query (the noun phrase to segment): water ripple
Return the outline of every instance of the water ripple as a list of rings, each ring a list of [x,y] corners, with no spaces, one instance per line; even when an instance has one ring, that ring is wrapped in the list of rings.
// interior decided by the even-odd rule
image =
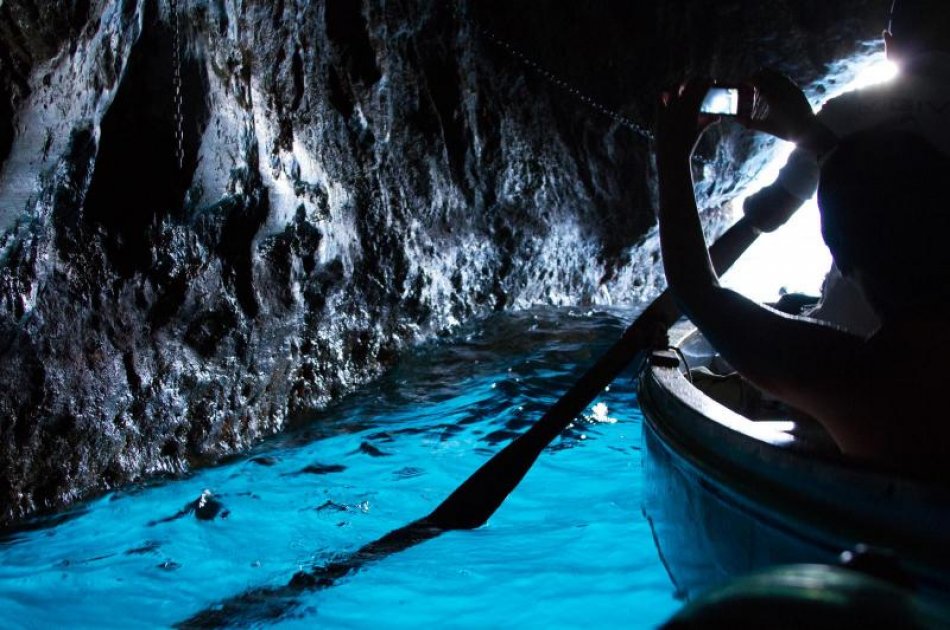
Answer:
[[[551,309],[490,318],[406,356],[382,379],[242,457],[174,481],[161,480],[128,488],[0,536],[0,603],[5,625],[35,627],[66,627],[81,619],[90,625],[171,625],[247,590],[282,586],[300,569],[325,565],[393,529],[427,513],[482,462],[533,422],[620,333],[631,314],[589,313]],[[624,375],[554,442],[487,526],[472,532],[450,532],[342,579],[332,590],[300,595],[284,626],[417,627],[453,619],[461,626],[554,625],[657,625],[677,606],[639,507],[639,418],[631,375]]]

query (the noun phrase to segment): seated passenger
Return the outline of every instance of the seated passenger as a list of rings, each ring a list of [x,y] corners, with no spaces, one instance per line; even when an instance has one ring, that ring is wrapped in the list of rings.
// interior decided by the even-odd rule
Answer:
[[[773,231],[783,224],[817,189],[819,177],[818,157],[822,147],[794,134],[791,128],[805,126],[809,121],[820,124],[833,135],[842,136],[887,123],[921,135],[943,151],[950,151],[950,120],[947,109],[950,98],[950,17],[946,0],[894,0],[883,39],[887,58],[900,66],[900,73],[891,81],[844,94],[832,99],[815,115],[801,91],[786,78],[773,72],[763,72],[751,80],[770,107],[778,107],[786,117],[786,124],[777,128],[768,121],[753,119],[744,122],[752,128],[765,130],[795,143],[796,148],[774,183],[747,198],[743,209],[760,230]],[[844,326],[857,333],[870,334],[880,323],[855,287],[833,267],[822,290],[822,301],[808,316]]]
[[[720,286],[706,248],[694,198],[690,164],[691,151],[708,120],[699,121],[699,106],[709,84],[691,81],[678,94],[666,95],[658,117],[657,156],[660,190],[660,234],[664,265],[670,287],[683,311],[740,374],[765,391],[814,417],[824,426],[845,455],[924,474],[944,474],[950,465],[950,423],[946,419],[944,364],[950,345],[950,248],[943,242],[950,237],[950,216],[941,183],[950,169],[950,158],[918,136],[898,130],[871,130],[841,140],[824,164],[819,192],[823,235],[840,270],[859,286],[883,324],[867,339],[825,323],[779,313]]]

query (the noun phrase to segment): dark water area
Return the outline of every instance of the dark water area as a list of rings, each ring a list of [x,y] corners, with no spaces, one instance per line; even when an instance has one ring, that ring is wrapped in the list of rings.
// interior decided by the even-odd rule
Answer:
[[[372,386],[238,458],[179,480],[124,489],[0,538],[0,610],[7,627],[101,627],[171,625],[250,589],[284,586],[296,572],[328,564],[393,529],[426,514],[482,463],[532,422],[619,336],[634,312],[548,309],[491,317],[414,351]],[[410,627],[436,623],[458,627],[494,627],[506,625],[654,627],[679,607],[641,511],[640,417],[632,373],[624,374],[549,447],[523,482],[485,526],[475,531],[451,532],[366,566],[324,590],[305,594],[274,623],[281,626]],[[237,626],[252,622],[252,617],[230,619]]]

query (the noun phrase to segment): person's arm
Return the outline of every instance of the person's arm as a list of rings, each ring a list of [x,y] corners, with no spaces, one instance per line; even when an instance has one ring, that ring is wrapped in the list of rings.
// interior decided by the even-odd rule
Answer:
[[[813,154],[819,163],[839,143],[836,134],[815,114],[801,89],[789,78],[783,74],[773,70],[765,69],[753,76],[749,81],[755,88],[755,100],[751,116],[740,121],[749,128],[765,132],[784,140],[795,143],[797,147]]]
[[[780,171],[775,181],[746,198],[743,204],[743,212],[761,232],[772,232],[786,223],[794,214],[817,190],[819,177],[819,169],[817,161],[813,154],[803,149],[796,148],[790,155],[786,163]]]
[[[702,127],[697,125],[699,106],[708,84],[691,82],[677,95],[669,95],[660,108],[657,131],[657,162],[660,192],[660,237],[663,260],[669,286],[682,310],[700,329],[719,352],[744,376],[761,388],[812,415],[846,417],[850,398],[846,381],[861,343],[860,338],[816,322],[784,315],[760,305],[733,291],[721,287],[710,262],[695,202],[689,158]],[[828,428],[845,439],[851,427],[841,425]]]
[[[763,70],[749,80],[756,90],[756,100],[751,117],[739,120],[747,127],[769,133],[783,139],[796,143],[796,148],[774,182],[748,197],[743,206],[744,212],[761,232],[771,232],[785,223],[817,190],[819,175],[819,157],[828,154],[838,142],[836,136],[812,110],[802,91],[789,79],[776,71]]]
[[[790,193],[780,180],[776,181],[746,198],[743,204],[743,213],[760,232],[770,232],[774,231],[786,223],[806,201]]]

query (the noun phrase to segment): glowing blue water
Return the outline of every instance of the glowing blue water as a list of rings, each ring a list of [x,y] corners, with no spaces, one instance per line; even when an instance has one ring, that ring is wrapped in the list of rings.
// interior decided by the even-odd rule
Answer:
[[[183,479],[107,495],[40,527],[0,538],[0,618],[4,627],[92,627],[167,626],[253,587],[284,585],[296,571],[324,563],[430,511],[487,458],[538,416],[618,336],[629,317],[550,310],[489,319],[457,338],[430,345],[409,356],[377,384],[244,457]],[[640,508],[640,422],[631,375],[622,376],[539,460],[524,481],[483,529],[448,533],[366,567],[326,590],[305,594],[299,606],[277,623],[291,627],[417,627],[431,623],[452,627],[567,627],[596,626],[655,627],[678,607]],[[227,517],[202,522],[191,514],[161,523],[206,490],[211,489],[229,511]]]

